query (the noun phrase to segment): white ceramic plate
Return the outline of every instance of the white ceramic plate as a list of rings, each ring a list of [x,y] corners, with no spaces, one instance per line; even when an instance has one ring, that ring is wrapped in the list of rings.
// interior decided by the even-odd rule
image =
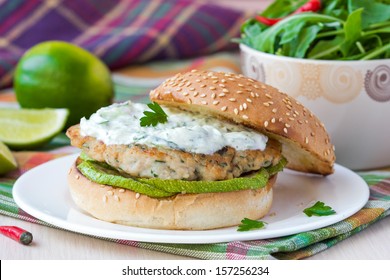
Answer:
[[[268,223],[265,229],[243,232],[238,232],[236,227],[203,231],[156,230],[118,225],[98,220],[85,213],[74,204],[69,193],[66,180],[68,170],[78,155],[69,155],[43,164],[22,175],[16,182],[13,189],[13,196],[16,202],[24,211],[37,218],[54,225],[72,231],[107,238],[160,243],[189,243],[198,244],[237,241],[254,240],[279,237],[316,229],[327,226],[347,218],[362,208],[369,198],[369,190],[367,184],[356,174],[342,166],[336,165],[334,174],[327,177],[308,175],[290,171],[283,171],[279,176],[274,189],[274,201],[271,211],[262,220]],[[320,217],[307,217],[302,210],[318,201],[321,201],[333,208],[337,213],[333,215]]]

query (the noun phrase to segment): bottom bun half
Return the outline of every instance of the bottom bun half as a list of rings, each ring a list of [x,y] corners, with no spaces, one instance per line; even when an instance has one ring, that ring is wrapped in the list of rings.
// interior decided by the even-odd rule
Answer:
[[[68,180],[71,196],[78,207],[100,220],[124,225],[157,229],[184,230],[203,230],[234,226],[238,225],[243,218],[260,219],[268,213],[271,207],[273,195],[272,187],[276,179],[276,175],[270,179],[266,187],[253,190],[244,190],[231,192],[217,193],[185,194],[180,194],[167,198],[152,198],[148,196],[136,193],[130,190],[103,185],[91,181],[81,174],[74,163],[69,172]]]

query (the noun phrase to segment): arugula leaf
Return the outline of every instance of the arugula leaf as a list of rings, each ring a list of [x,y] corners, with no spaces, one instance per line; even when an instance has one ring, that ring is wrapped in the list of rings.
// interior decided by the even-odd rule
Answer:
[[[267,223],[263,222],[264,221],[252,220],[253,219],[244,218],[241,222],[241,223],[238,227],[237,231],[248,231],[253,230],[260,229],[264,228]]]
[[[168,116],[167,115],[160,106],[160,105],[154,102],[146,105],[154,112],[149,111],[145,111],[143,112],[145,116],[140,119],[140,124],[142,127],[147,126],[155,126],[159,123],[166,123],[167,121]]]
[[[303,210],[303,211],[306,215],[310,217],[314,215],[315,216],[326,216],[331,215],[337,213],[329,206],[325,205],[325,203],[320,201],[317,201],[314,205],[310,207]]]
[[[285,18],[276,24],[269,26],[259,22],[254,18],[250,19],[243,24],[241,30],[241,40],[236,41],[263,52],[290,57],[335,60],[354,60],[383,59],[390,58],[390,0],[374,0],[370,1],[364,0],[321,0],[322,8],[317,12],[310,12],[294,14],[292,12],[308,1],[300,0],[276,0],[259,15],[271,18]]]

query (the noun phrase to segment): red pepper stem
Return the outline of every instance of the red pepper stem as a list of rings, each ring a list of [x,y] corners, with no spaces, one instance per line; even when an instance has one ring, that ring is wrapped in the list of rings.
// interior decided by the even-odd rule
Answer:
[[[10,238],[23,244],[23,245],[27,245],[31,243],[33,239],[33,237],[31,233],[21,228],[14,226],[0,226],[0,233]]]
[[[321,1],[319,0],[310,0],[305,4],[292,13],[293,14],[298,14],[304,12],[317,12],[321,7]],[[259,15],[255,15],[255,19],[261,23],[262,23],[266,25],[271,26],[275,24],[285,18],[286,17],[278,18],[269,18]]]

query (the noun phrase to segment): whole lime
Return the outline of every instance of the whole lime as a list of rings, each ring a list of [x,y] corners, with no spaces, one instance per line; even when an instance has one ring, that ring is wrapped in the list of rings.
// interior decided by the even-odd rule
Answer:
[[[88,117],[99,108],[109,105],[112,101],[114,93],[113,84],[110,72],[106,65],[97,57],[91,53],[75,45],[66,42],[58,41],[47,41],[36,45],[31,48],[22,56],[17,65],[14,76],[14,88],[17,100],[22,108],[68,108],[70,114],[65,127],[78,123],[82,117]]]

